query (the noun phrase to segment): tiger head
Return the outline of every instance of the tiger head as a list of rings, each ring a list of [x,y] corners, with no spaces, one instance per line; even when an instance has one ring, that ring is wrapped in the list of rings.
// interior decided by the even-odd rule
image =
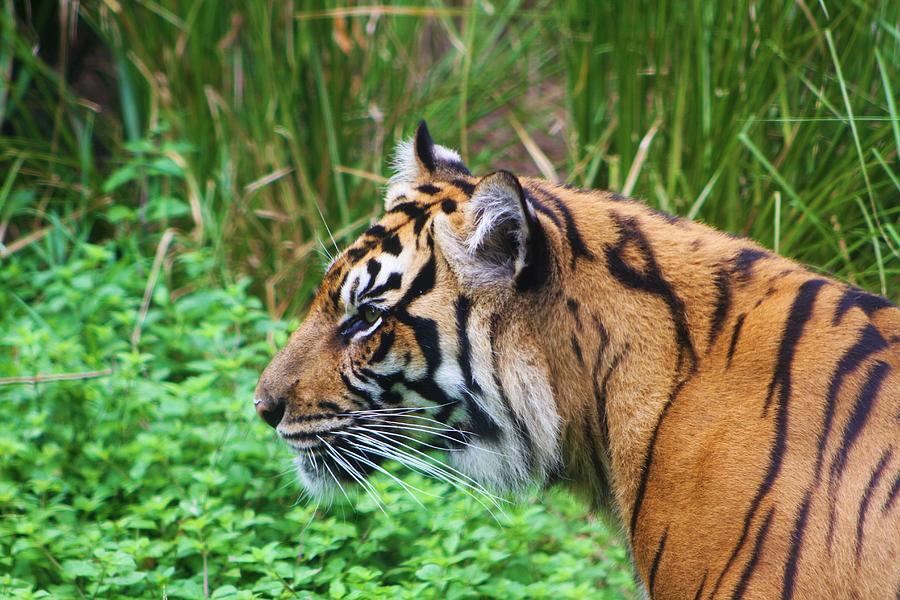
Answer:
[[[261,375],[254,397],[257,412],[296,453],[297,470],[304,487],[315,496],[329,496],[336,483],[360,482],[391,458],[428,474],[467,479],[498,490],[513,491],[531,482],[547,482],[559,469],[560,419],[546,372],[546,356],[532,341],[539,323],[528,320],[541,296],[549,293],[559,269],[552,258],[557,239],[542,225],[518,178],[502,170],[480,178],[473,177],[456,152],[434,144],[423,122],[412,141],[401,143],[395,157],[395,173],[387,187],[384,216],[330,264],[304,321]],[[451,465],[432,463],[422,451],[437,446],[447,450]]]

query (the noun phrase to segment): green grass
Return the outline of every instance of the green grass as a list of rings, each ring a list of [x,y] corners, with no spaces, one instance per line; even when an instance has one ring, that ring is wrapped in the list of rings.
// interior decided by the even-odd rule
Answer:
[[[457,147],[479,174],[499,167],[632,193],[654,206],[752,238],[837,277],[900,301],[900,120],[896,84],[900,77],[900,5],[886,0],[775,4],[741,0],[727,7],[708,2],[414,2],[351,10],[335,2],[102,2],[22,4],[3,0],[0,14],[0,378],[100,372],[91,379],[0,386],[0,595],[20,597],[348,597],[619,597],[633,590],[622,546],[605,526],[588,519],[585,507],[560,492],[512,506],[499,524],[471,498],[405,472],[402,477],[424,490],[421,507],[384,476],[373,479],[390,519],[367,498],[326,509],[299,499],[286,451],[253,413],[249,400],[257,373],[303,314],[333,235],[343,245],[377,215],[391,147],[425,117],[439,143]]]

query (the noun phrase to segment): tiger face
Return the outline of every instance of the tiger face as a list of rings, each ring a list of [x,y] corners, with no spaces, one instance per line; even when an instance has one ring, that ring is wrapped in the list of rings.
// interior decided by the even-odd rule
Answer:
[[[529,323],[507,317],[528,310],[528,294],[538,293],[553,271],[546,254],[549,241],[538,226],[517,178],[503,171],[476,180],[454,152],[433,143],[423,123],[413,142],[401,145],[385,203],[385,215],[330,265],[304,322],[261,375],[255,394],[256,410],[295,452],[299,476],[306,489],[318,497],[331,494],[336,483],[359,482],[391,458],[426,473],[511,491],[533,480],[545,481],[557,466],[559,420],[547,382],[540,374],[547,365],[538,351],[527,344]],[[433,464],[422,451],[436,446],[448,450],[452,466]],[[535,401],[526,404],[513,402],[528,395]],[[504,374],[494,372],[502,359]]]

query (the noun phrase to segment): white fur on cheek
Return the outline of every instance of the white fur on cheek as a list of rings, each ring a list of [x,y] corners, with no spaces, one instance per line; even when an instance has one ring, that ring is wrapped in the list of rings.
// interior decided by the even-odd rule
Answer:
[[[488,315],[479,316],[473,312],[468,330],[470,343],[473,375],[483,393],[467,397],[465,402],[476,402],[500,427],[502,434],[496,442],[473,438],[472,445],[451,454],[451,460],[456,468],[483,484],[502,491],[520,491],[531,482],[543,483],[559,463],[559,429],[560,419],[544,367],[527,349],[517,344],[515,352],[492,348],[489,335]],[[519,423],[523,426],[532,443],[530,449],[518,433]],[[498,384],[503,385],[503,395]],[[495,374],[495,363],[499,369]]]

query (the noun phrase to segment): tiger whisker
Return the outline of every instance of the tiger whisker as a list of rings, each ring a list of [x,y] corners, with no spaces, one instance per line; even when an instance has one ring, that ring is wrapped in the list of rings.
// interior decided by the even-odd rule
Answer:
[[[464,440],[444,434],[453,432],[471,435],[476,435],[456,429],[446,429],[438,430],[434,428],[423,429],[427,426],[414,424],[410,425],[398,422],[386,421],[379,421],[369,426],[412,431],[438,436],[471,448],[493,454],[504,458],[507,456],[500,452],[476,445]],[[456,451],[455,449],[443,448],[435,448],[439,450],[450,451]]]
[[[450,432],[459,433],[460,435],[475,436],[476,434],[470,431],[447,426],[442,423],[435,421],[437,423],[442,427],[436,427],[433,425],[426,425],[423,423],[407,423],[412,427],[420,427],[434,431]],[[374,421],[377,423],[391,423],[399,425],[408,425],[402,421],[398,421],[382,416],[373,417],[359,417],[368,421]],[[415,415],[409,415],[405,418],[411,418]]]
[[[438,496],[424,491],[404,482],[400,479],[379,465],[361,455],[355,453],[349,450],[345,450],[347,454],[379,471],[390,478],[401,486],[420,507],[425,508],[421,501],[411,492],[414,490],[425,495],[437,498]],[[354,442],[349,441],[354,447],[359,448]]]
[[[432,406],[416,407],[386,407],[375,409],[368,409],[357,411],[351,411],[347,414],[341,415],[339,416],[352,416],[356,414],[363,413],[400,412],[398,411],[406,412],[436,410],[456,403],[455,401],[453,402],[448,402]]]
[[[461,451],[460,449],[444,448],[437,446],[432,445],[422,440],[413,437],[400,434],[392,434],[405,439],[416,442],[424,446],[434,450],[450,452],[456,452]],[[349,430],[360,428],[360,426],[350,426]],[[345,432],[334,432],[339,435]]]
[[[483,502],[479,496],[483,496],[489,500],[494,507],[503,514],[503,510],[498,501],[503,499],[496,497],[479,486],[475,487],[445,471],[440,467],[448,465],[433,464],[412,456],[398,448],[390,446],[366,435],[354,434],[360,441],[364,443],[366,447],[355,446],[396,461],[414,470],[449,484],[470,496],[484,508],[500,524],[499,520],[489,506]]]
[[[320,436],[316,437],[326,446],[326,450],[337,462],[338,466],[341,466],[365,491],[373,500],[381,511],[387,516],[387,512],[385,511],[382,503],[377,496],[377,493],[373,486],[368,482],[364,476],[360,473],[341,456],[334,447]]]
[[[439,463],[441,469],[446,471],[454,477],[460,478],[466,482],[475,489],[484,494],[497,500],[505,500],[492,494],[476,481],[450,465],[443,463]],[[404,443],[389,437],[389,433],[362,428],[366,432],[380,437],[386,439],[390,442],[398,445],[428,460],[435,460],[431,456],[423,452]]]
[[[330,467],[327,462],[328,461],[323,460],[323,464],[326,469],[333,479],[341,492],[347,500],[348,504],[352,504],[350,499],[339,480],[335,475]],[[325,442],[318,436],[320,441]]]

